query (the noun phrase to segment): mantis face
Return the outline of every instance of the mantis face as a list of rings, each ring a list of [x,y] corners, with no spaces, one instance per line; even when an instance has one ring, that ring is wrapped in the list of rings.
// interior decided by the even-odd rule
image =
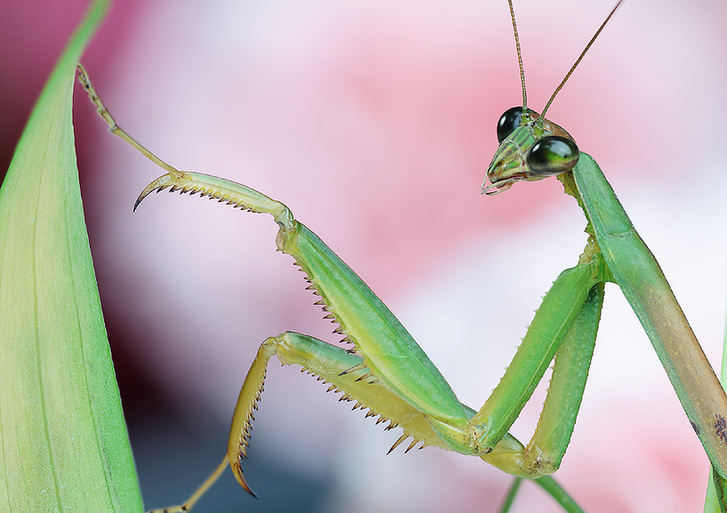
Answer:
[[[497,130],[498,140],[500,144],[489,166],[482,192],[491,195],[507,190],[518,180],[534,181],[572,170],[579,158],[579,151],[572,137],[560,126],[542,117],[534,111],[525,107],[514,107],[507,110],[498,121]],[[488,177],[490,181],[490,186],[485,186]]]

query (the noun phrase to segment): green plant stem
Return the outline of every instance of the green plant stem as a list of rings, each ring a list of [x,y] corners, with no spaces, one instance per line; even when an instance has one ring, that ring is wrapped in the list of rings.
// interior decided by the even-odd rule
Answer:
[[[723,490],[727,489],[727,482],[718,476],[715,478],[714,470],[710,469],[705,500],[704,513],[724,513],[727,508],[724,502],[724,493],[720,494],[723,500],[719,500],[715,484]],[[724,389],[727,380],[727,315],[725,315],[725,322],[720,377],[720,381]]]
[[[505,497],[499,513],[508,513],[510,510],[522,483],[522,478],[518,477],[515,477]]]
[[[549,476],[545,476],[532,481],[541,487],[545,491],[568,513],[585,513],[585,512],[558,483],[556,480]]]

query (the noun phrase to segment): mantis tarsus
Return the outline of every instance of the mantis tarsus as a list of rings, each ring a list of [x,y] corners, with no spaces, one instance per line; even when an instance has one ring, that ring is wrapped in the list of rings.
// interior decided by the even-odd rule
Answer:
[[[559,282],[558,287],[563,287],[581,291],[577,294],[566,294],[558,293],[553,296],[573,296],[573,301],[574,305],[578,305],[588,298],[589,304],[593,304],[594,309],[598,309],[597,305],[600,301],[598,291],[592,292],[593,296],[587,296],[588,289],[591,289],[590,285],[601,280],[610,278],[608,271],[604,268],[594,244],[590,244],[582,263],[582,266],[563,278],[563,282]],[[464,448],[468,444],[461,440],[455,440],[451,439],[447,442],[450,446],[459,443],[459,448],[462,452],[466,452],[472,449],[481,449],[485,451],[496,444],[496,440],[504,433],[500,432],[507,429],[506,425],[498,428],[494,433],[479,433],[480,426],[488,425],[492,423],[489,421],[480,424],[476,423],[472,424],[473,428],[475,447]],[[425,411],[428,412],[431,418],[437,417],[452,421],[456,424],[461,418],[461,413],[447,408],[446,404],[455,404],[453,403],[448,403],[446,398],[443,400],[445,405],[444,410],[438,409],[441,404],[435,406],[428,404],[426,400],[422,400],[422,395],[415,392],[412,396],[403,392],[403,396],[407,397],[407,404],[415,404]],[[279,225],[286,231],[295,231],[292,219],[288,217],[289,213],[278,204],[274,203],[268,203],[267,199],[252,194],[256,197],[251,200],[260,205],[255,208],[274,214]],[[178,183],[183,187],[185,182],[178,180],[183,180],[189,177],[195,177],[195,174],[185,173],[179,173],[175,170],[165,168],[172,174],[167,177],[152,184],[160,187],[174,185]],[[574,184],[566,179],[567,185],[572,193],[577,194],[579,192],[584,196],[587,212],[589,201],[594,201],[598,207],[598,202],[603,200],[604,197],[608,198],[614,196],[607,190],[601,193],[604,195],[599,199],[593,200],[589,200],[587,195],[582,192],[592,190],[588,185],[584,190],[581,183],[576,191]],[[368,367],[373,372],[372,376],[365,378],[367,379],[381,378],[387,373],[381,369],[387,368],[387,361],[370,361]],[[578,171],[582,169],[584,173],[591,172],[598,173],[597,168],[594,168],[588,157],[581,157],[581,161],[579,165],[576,169],[576,182],[578,182]],[[394,379],[389,385],[398,389],[400,392],[410,385],[405,382],[406,378]],[[336,301],[329,298],[330,302],[334,303],[337,312],[341,315],[346,315],[344,312],[346,305],[344,300],[342,305],[336,304]],[[220,181],[210,178],[204,178],[200,177],[201,180],[207,180],[213,182],[209,185],[218,188],[227,185]],[[710,422],[703,419],[701,422],[702,428],[699,433],[710,433]],[[295,257],[305,266],[310,265],[311,255],[306,253],[303,258]],[[304,237],[306,241],[310,242],[313,247],[317,246],[319,242],[313,236],[306,234]],[[429,442],[432,434],[428,432],[422,433],[422,438]],[[608,267],[616,274],[614,267],[618,267],[618,264],[609,262]],[[708,442],[705,444],[710,448],[714,449],[720,445]],[[364,375],[364,369],[358,369],[354,377],[362,377],[357,374]],[[706,415],[712,420],[714,414],[713,407]],[[617,205],[611,205],[608,211],[613,212],[618,210]],[[375,404],[375,398],[367,399],[367,404],[371,405]],[[638,254],[645,255],[645,248],[637,249]],[[356,391],[353,395],[366,393],[368,390],[359,391],[356,387]],[[520,470],[512,468],[507,469],[519,473],[524,473],[521,467]],[[358,335],[355,339],[360,342],[366,337]],[[107,121],[115,127],[115,124],[108,115]],[[385,407],[378,408],[374,407],[373,409],[379,411],[386,411]],[[565,323],[566,324],[573,320],[573,317],[567,317]],[[618,241],[625,240],[625,237],[615,237]],[[596,233],[598,233],[598,223],[594,223]],[[348,321],[347,326],[357,324],[352,321]],[[623,231],[619,231],[618,235],[625,234],[628,230]],[[497,456],[498,454],[498,448],[491,454]],[[242,475],[240,471],[237,475],[238,479],[242,479]],[[703,389],[702,384],[692,388]],[[385,391],[379,390],[379,398]],[[547,306],[552,306],[552,301],[548,301]],[[711,389],[715,387],[711,384],[706,387]],[[355,358],[355,356],[346,356],[347,359]],[[549,463],[546,458],[544,466],[547,466]],[[373,383],[372,388],[381,384]],[[286,241],[284,239],[281,245],[285,246]],[[230,190],[231,194],[240,193]],[[647,314],[647,317],[653,317],[653,314]],[[268,347],[274,343],[269,342],[266,347]],[[459,406],[455,405],[452,407],[456,410]],[[600,239],[601,246],[606,246]],[[440,433],[441,436],[448,436],[444,433]],[[576,310],[580,307],[576,306],[572,309]],[[116,131],[117,134],[122,134],[123,132]],[[604,233],[609,232],[607,227]],[[547,366],[550,360],[544,363]],[[433,407],[437,408],[436,411],[431,409]],[[336,294],[331,292],[330,295],[333,296]],[[533,478],[533,473],[528,475]],[[509,401],[507,401],[497,404],[503,404]],[[100,100],[98,106],[101,108]],[[291,335],[289,337],[295,338],[295,336]],[[364,349],[364,355],[366,355],[366,350]],[[568,432],[566,438],[570,437]],[[301,344],[304,341],[298,340]],[[567,438],[564,443],[567,445]],[[589,211],[592,216],[593,211]],[[447,395],[446,388],[444,394]],[[553,465],[557,467],[557,462]],[[310,269],[307,273],[311,274]],[[470,415],[466,412],[465,416]],[[414,432],[415,428],[410,429]],[[440,430],[444,428],[439,426]],[[557,311],[557,307],[553,307]],[[352,315],[356,315],[355,311]],[[345,363],[353,363],[353,361]],[[437,373],[434,369],[433,373]],[[352,370],[349,374],[353,374]],[[598,184],[593,184],[594,187]],[[278,340],[275,342],[282,342]],[[358,387],[358,385],[351,386]],[[508,466],[500,463],[501,465]]]

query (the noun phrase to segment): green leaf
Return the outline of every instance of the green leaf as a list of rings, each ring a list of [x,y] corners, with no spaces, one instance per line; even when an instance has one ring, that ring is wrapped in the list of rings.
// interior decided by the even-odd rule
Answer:
[[[108,9],[109,0],[95,1],[69,42],[36,103],[0,191],[0,511],[21,513],[84,512],[141,512],[142,503],[111,359],[92,263],[79,190],[72,121],[72,97],[76,65],[85,46]]]
[[[709,475],[704,509],[704,513],[724,513],[725,509],[724,504],[720,504],[715,484],[719,484],[722,489],[727,489],[727,481],[718,476],[715,477],[713,468]],[[723,343],[722,359],[721,364],[720,381],[724,389],[727,382],[727,317],[726,315]],[[723,491],[721,495],[723,499],[725,495]]]

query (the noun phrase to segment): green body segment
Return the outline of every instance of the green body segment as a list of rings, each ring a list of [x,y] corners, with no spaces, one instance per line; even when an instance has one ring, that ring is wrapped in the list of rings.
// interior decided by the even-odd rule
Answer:
[[[502,379],[476,416],[470,422],[470,427],[477,443],[486,451],[492,448],[509,429],[532,394],[559,348],[562,341],[581,310],[590,290],[598,276],[598,262],[592,261],[564,271],[557,278],[544,298],[516,354]]]
[[[688,417],[716,471],[723,477],[727,477],[727,436],[724,428],[727,417],[727,399],[717,378],[701,348],[657,262],[646,245],[636,232],[627,215],[595,161],[587,154],[581,153],[580,159],[573,172],[574,178],[586,214],[592,226],[604,258],[614,278],[646,331]]]
[[[314,288],[320,293],[327,309],[341,325],[342,332],[363,355],[365,365],[373,374],[401,397],[424,413],[454,424],[466,422],[466,414],[451,388],[439,371],[411,336],[391,312],[360,278],[311,231],[299,222],[294,222],[294,229],[289,232],[281,232],[278,237],[280,250],[293,256],[308,276]]]

